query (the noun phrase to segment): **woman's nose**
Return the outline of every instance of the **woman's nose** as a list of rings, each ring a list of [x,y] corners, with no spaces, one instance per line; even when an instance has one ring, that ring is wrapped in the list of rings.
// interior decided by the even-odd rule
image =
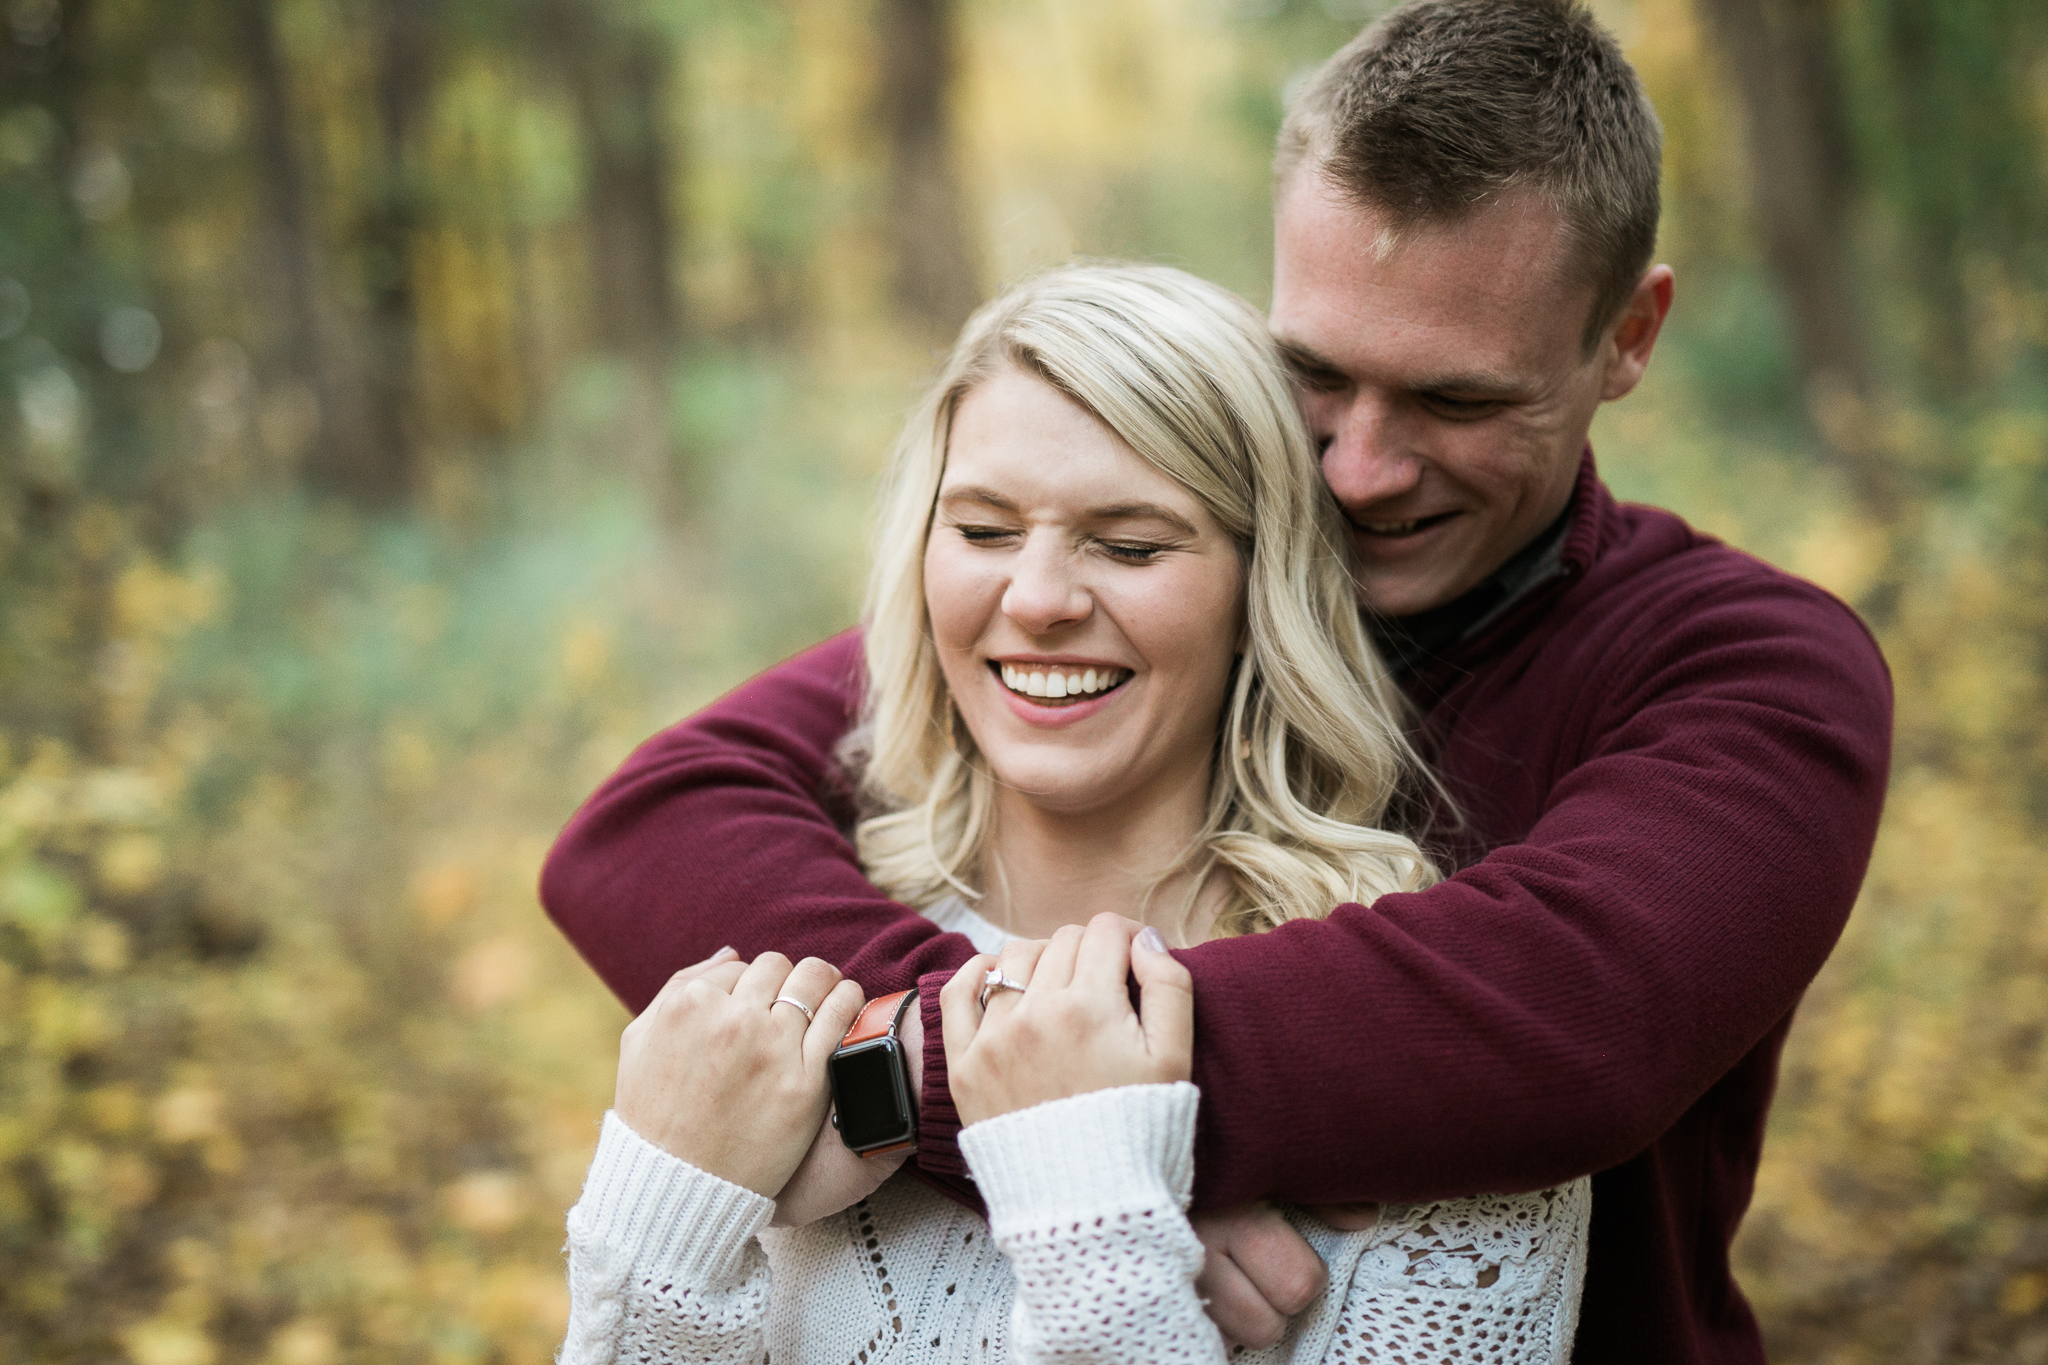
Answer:
[[[1019,555],[1002,600],[1002,612],[1029,634],[1044,635],[1085,620],[1093,610],[1093,596],[1080,580],[1075,563],[1065,547],[1051,544],[1052,537],[1034,536]]]

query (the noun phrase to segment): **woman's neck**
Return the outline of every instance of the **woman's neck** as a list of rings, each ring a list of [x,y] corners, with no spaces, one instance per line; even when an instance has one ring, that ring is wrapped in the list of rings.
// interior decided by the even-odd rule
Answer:
[[[1128,802],[1125,807],[1075,814],[1043,810],[1014,789],[998,789],[978,913],[1012,933],[1031,938],[1044,938],[1063,925],[1084,924],[1099,912],[1110,911],[1152,924],[1174,945],[1202,941],[1221,908],[1224,886],[1221,874],[1208,876],[1198,889],[1195,879],[1204,872],[1199,860],[1191,866],[1188,854],[1205,821],[1206,782],[1188,784],[1161,799]]]

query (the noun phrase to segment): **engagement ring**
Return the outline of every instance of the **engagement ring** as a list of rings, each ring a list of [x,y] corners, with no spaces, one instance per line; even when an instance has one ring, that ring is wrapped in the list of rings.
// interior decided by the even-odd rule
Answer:
[[[1025,984],[1013,980],[1005,975],[998,966],[987,971],[978,998],[979,1005],[985,1010],[992,994],[1006,990],[1022,993],[1026,990]]]

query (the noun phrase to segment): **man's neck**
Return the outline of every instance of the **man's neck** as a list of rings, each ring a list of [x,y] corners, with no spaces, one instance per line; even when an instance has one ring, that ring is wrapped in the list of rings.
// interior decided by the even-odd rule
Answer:
[[[1376,638],[1396,673],[1409,673],[1425,659],[1436,656],[1479,634],[1538,586],[1558,572],[1577,501],[1574,497],[1548,526],[1483,581],[1450,603],[1405,617],[1376,619],[1373,623]]]

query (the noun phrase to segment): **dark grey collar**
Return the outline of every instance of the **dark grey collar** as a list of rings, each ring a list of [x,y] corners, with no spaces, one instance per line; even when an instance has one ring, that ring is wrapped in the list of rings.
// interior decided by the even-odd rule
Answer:
[[[1534,589],[1559,574],[1576,497],[1548,527],[1486,579],[1447,605],[1405,617],[1372,617],[1371,626],[1376,640],[1397,675],[1409,673],[1421,662],[1478,635]]]

